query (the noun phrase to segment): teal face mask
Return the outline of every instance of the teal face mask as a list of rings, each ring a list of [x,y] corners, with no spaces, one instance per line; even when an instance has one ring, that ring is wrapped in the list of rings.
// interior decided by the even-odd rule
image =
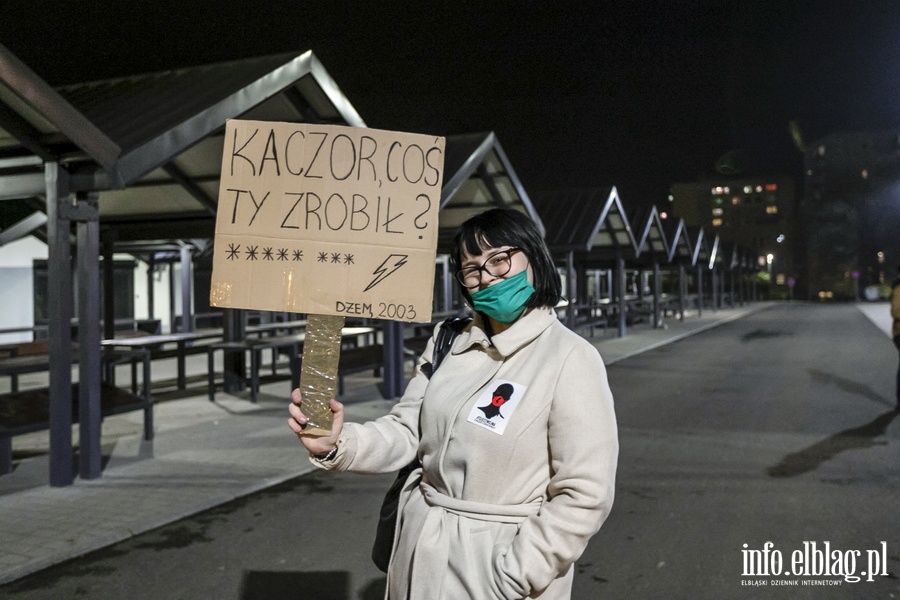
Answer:
[[[535,288],[528,282],[526,269],[517,274],[488,287],[471,294],[475,310],[483,313],[501,323],[510,323],[516,320],[525,310],[525,305],[535,292]]]

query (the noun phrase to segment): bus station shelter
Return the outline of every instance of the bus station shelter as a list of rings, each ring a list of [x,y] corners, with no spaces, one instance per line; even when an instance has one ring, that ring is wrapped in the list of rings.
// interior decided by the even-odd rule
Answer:
[[[626,260],[633,260],[637,255],[637,241],[615,186],[600,188],[534,194],[534,202],[546,228],[545,240],[556,260],[565,265],[566,285],[564,292],[569,304],[566,308],[566,324],[573,329],[579,324],[579,310],[587,320],[592,319],[594,310],[600,311],[604,319],[614,314],[618,322],[618,335],[624,337],[626,333]],[[614,292],[604,305],[591,306],[587,304],[586,273],[592,269],[614,269],[615,275]]]
[[[48,298],[50,484],[68,486],[73,479],[71,366],[77,361],[79,369],[78,395],[80,439],[79,474],[87,479],[100,476],[100,398],[101,390],[100,247],[108,258],[117,250],[152,252],[155,243],[163,253],[178,248],[186,263],[199,244],[184,241],[213,238],[225,121],[232,118],[315,122],[365,126],[361,118],[312,52],[271,56],[54,89],[0,45],[0,195],[3,231],[42,236],[48,244],[48,276],[54,291]],[[104,290],[103,337],[113,338],[111,280],[106,276]],[[71,325],[74,315],[72,257],[74,248],[77,286],[77,353],[73,356]],[[189,275],[185,275],[182,319],[189,317]]]
[[[320,123],[365,127],[365,123],[312,52],[284,54],[53,88],[4,48],[0,47],[0,202],[0,238],[5,244],[30,234],[48,243],[48,277],[55,292],[49,296],[48,346],[50,457],[50,483],[57,486],[69,485],[74,477],[71,427],[78,420],[80,441],[78,472],[85,480],[101,475],[100,428],[105,361],[111,352],[101,350],[101,341],[116,338],[112,274],[113,253],[128,253],[151,265],[168,263],[172,293],[180,285],[180,318],[172,324],[170,336],[190,336],[197,322],[191,297],[204,296],[193,268],[212,251],[225,126],[227,119]],[[446,254],[454,226],[471,215],[496,205],[514,208],[539,219],[495,133],[448,136],[440,214],[440,293],[435,302],[445,313],[454,311],[454,290]],[[382,322],[384,395],[396,398],[403,390],[404,328],[400,322]],[[223,309],[221,335],[226,343],[244,339],[247,311]],[[235,390],[243,385],[244,355],[225,355],[224,382]],[[77,362],[79,385],[73,393],[71,369]],[[181,281],[174,281],[173,262],[181,267]],[[147,424],[148,438],[152,436],[152,421]],[[74,254],[76,268],[68,267]],[[0,445],[11,446],[8,437]]]

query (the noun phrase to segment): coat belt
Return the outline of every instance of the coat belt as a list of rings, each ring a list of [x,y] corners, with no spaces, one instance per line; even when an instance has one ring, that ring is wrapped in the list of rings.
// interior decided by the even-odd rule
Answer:
[[[445,520],[449,512],[463,517],[485,521],[507,523],[520,523],[538,512],[542,504],[542,499],[523,505],[501,505],[469,501],[451,497],[438,491],[423,478],[418,487],[430,509],[420,532],[412,567],[409,599],[416,600],[427,598],[443,598],[443,575],[446,571],[449,557],[450,540],[446,530],[447,524]],[[427,552],[419,553],[420,548],[427,548]]]

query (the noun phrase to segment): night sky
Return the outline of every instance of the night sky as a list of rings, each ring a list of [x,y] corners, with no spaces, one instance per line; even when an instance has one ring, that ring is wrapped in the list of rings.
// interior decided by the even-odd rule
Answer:
[[[670,183],[714,175],[717,158],[736,149],[746,158],[742,175],[787,174],[800,178],[802,158],[790,135],[789,121],[797,120],[807,142],[836,130],[885,128],[900,125],[900,2],[853,0],[717,2],[699,1],[643,2],[407,2],[291,1],[259,3],[199,0],[150,2],[3,2],[0,41],[51,84],[65,84],[282,52],[313,50],[370,127],[444,135],[495,130],[528,192],[616,184],[626,204],[664,203]]]

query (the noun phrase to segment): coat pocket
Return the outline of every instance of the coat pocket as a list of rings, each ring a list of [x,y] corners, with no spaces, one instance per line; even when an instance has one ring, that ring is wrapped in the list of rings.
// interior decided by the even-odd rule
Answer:
[[[454,590],[447,589],[452,593],[446,597],[473,598],[487,598],[499,600],[509,600],[502,594],[500,584],[496,579],[494,564],[494,557],[507,551],[519,528],[519,524],[485,521],[462,517],[459,523],[458,549],[451,549],[450,559],[448,583]]]

